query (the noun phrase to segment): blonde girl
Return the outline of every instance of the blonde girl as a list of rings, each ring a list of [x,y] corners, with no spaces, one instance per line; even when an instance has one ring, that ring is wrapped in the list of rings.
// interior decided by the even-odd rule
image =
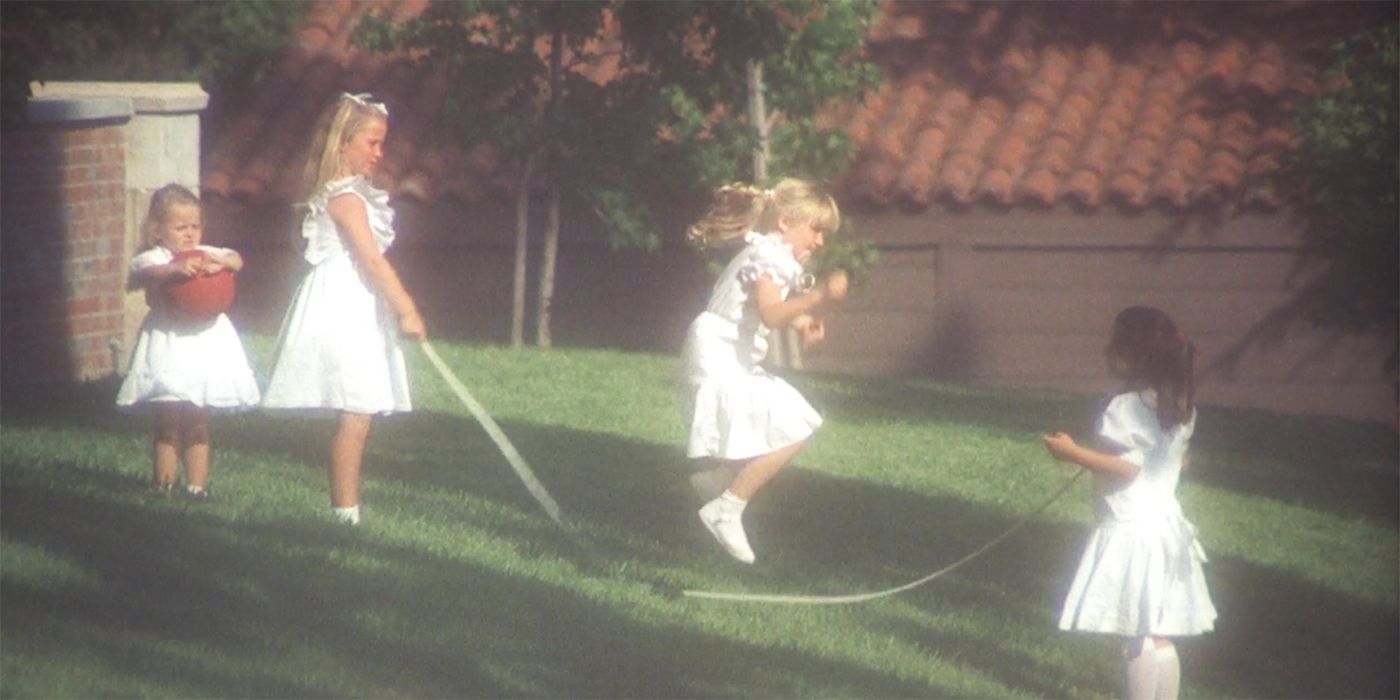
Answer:
[[[736,251],[714,285],[707,305],[689,327],[682,355],[685,411],[689,430],[687,456],[699,462],[699,469],[689,477],[693,487],[709,500],[699,511],[699,519],[732,557],[749,564],[755,560],[741,520],[747,502],[793,459],[823,419],[790,384],[759,366],[767,351],[770,329],[795,328],[809,347],[825,338],[825,324],[811,313],[823,303],[844,298],[848,283],[845,273],[833,273],[807,291],[799,291],[804,261],[824,243],[824,234],[838,228],[841,214],[833,198],[818,186],[796,179],[783,179],[771,191],[748,185],[729,185],[718,190],[710,209],[687,233],[700,248]]]
[[[1203,576],[1204,553],[1174,494],[1182,474],[1188,467],[1187,451],[1196,423],[1193,377],[1194,346],[1166,313],[1152,307],[1134,306],[1125,309],[1116,316],[1106,354],[1109,371],[1124,380],[1123,390],[1111,400],[1100,420],[1098,449],[1084,448],[1063,432],[1045,436],[1047,450],[1059,460],[1075,463],[1093,472],[1098,521],[1086,547],[1063,608],[1059,626],[1064,630],[1116,635],[1122,639],[1126,698],[1177,698],[1180,685],[1180,661],[1173,639],[1212,631],[1216,613]]]
[[[303,178],[307,210],[300,229],[305,242],[304,259],[313,266],[298,289],[284,319],[277,346],[275,365],[263,404],[267,408],[303,409],[334,415],[338,422],[330,447],[328,466],[332,515],[339,521],[357,526],[361,519],[359,491],[361,464],[373,416],[411,410],[407,374],[399,336],[421,341],[427,336],[423,318],[384,254],[395,239],[394,214],[385,192],[372,186],[368,179],[382,156],[388,128],[388,112],[383,104],[366,95],[342,95],[322,112]]]
[[[259,397],[257,384],[234,326],[223,312],[212,318],[192,318],[176,312],[161,293],[162,285],[202,274],[240,270],[243,266],[241,255],[230,249],[203,245],[201,203],[195,194],[179,184],[169,184],[154,192],[143,227],[148,247],[133,258],[130,267],[130,285],[145,289],[149,312],[140,329],[127,374],[115,400],[121,407],[146,406],[153,415],[152,463],[154,488],[162,495],[172,494],[183,461],[185,481],[182,493],[196,500],[207,500],[211,456],[209,409],[241,409],[257,405]],[[176,259],[177,254],[195,250],[204,254]]]

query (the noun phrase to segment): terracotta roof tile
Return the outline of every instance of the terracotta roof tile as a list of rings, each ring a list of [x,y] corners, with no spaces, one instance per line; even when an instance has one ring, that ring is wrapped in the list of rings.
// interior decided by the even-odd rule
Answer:
[[[845,130],[859,149],[855,164],[837,180],[844,197],[875,206],[986,202],[1001,206],[1152,207],[1186,208],[1202,201],[1271,207],[1284,204],[1274,180],[1282,158],[1298,139],[1288,128],[1287,107],[1297,96],[1319,94],[1319,50],[1349,32],[1397,13],[1394,4],[1357,2],[1107,2],[1081,3],[887,2],[867,37],[867,52],[887,70],[887,82],[855,103],[835,107],[821,118]],[[428,200],[442,195],[478,199],[508,191],[508,181],[487,145],[464,153],[436,125],[450,85],[400,54],[380,55],[357,49],[348,40],[361,16],[385,10],[399,20],[420,14],[429,0],[316,0],[264,91],[224,121],[206,154],[202,187],[209,192],[291,201],[316,112],[339,91],[369,91],[386,99],[394,123],[379,176],[392,192]],[[625,68],[614,57],[583,62],[579,74],[598,83]],[[583,49],[607,56],[617,43],[616,34],[603,34]]]
[[[1089,209],[1115,201],[1129,207],[1156,205],[1184,209],[1200,199],[1265,206],[1282,204],[1273,178],[1294,138],[1286,126],[1290,97],[1317,94],[1317,49],[1395,9],[1364,3],[1300,3],[969,3],[952,10],[946,3],[887,2],[882,26],[914,26],[905,18],[918,17],[918,32],[906,31],[886,48],[880,31],[870,35],[870,54],[895,69],[890,80],[898,86],[936,72],[942,79],[933,98],[936,110],[955,89],[976,105],[964,113],[951,109],[940,120],[937,135],[919,130],[907,135],[913,147],[864,149],[859,166],[844,180],[858,196],[880,191],[879,204],[904,199],[918,206],[942,198],[964,205],[981,198],[998,204],[1050,206],[1062,201]],[[858,183],[884,159],[898,159],[903,174],[896,191],[881,192],[880,182]],[[899,110],[903,92],[896,86],[885,109]],[[929,172],[937,173],[933,193],[927,189]],[[906,59],[923,54],[925,64]]]

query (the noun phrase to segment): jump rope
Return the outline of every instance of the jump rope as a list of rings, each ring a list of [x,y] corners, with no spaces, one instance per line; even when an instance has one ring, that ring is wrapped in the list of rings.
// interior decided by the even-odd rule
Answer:
[[[744,603],[764,603],[802,605],[829,605],[859,603],[887,597],[916,588],[957,569],[993,548],[1028,524],[1061,498],[1075,484],[1086,470],[1080,469],[1040,506],[977,549],[954,562],[925,576],[895,587],[864,593],[818,596],[807,595],[755,594],[693,590],[682,590],[681,595],[691,598]],[[479,422],[514,470],[526,488],[556,524],[569,530],[560,508],[495,421],[439,356],[428,341],[424,340],[420,344],[429,361],[458,398]]]

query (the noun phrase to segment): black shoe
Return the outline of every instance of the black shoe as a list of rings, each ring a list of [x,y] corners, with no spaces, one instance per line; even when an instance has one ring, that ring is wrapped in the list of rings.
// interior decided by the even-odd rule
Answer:
[[[196,490],[192,487],[186,486],[182,491],[182,495],[189,500],[199,502],[207,502],[210,498],[210,494],[207,487]]]
[[[150,491],[152,495],[163,498],[170,498],[174,492],[174,484],[152,484],[150,487]]]

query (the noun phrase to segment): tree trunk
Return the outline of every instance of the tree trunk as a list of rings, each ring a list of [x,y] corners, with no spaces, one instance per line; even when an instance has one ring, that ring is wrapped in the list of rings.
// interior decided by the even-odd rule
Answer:
[[[753,154],[753,178],[755,184],[762,186],[768,183],[767,163],[771,153],[770,140],[771,125],[766,109],[763,87],[763,65],[758,62],[750,60],[747,64],[747,91],[750,122],[755,130],[758,142]],[[802,369],[801,348],[795,333],[790,327],[772,329],[770,354],[776,367],[790,367],[794,369]]]
[[[516,203],[516,236],[511,321],[511,346],[518,349],[523,346],[524,340],[523,332],[524,324],[528,248],[529,204],[532,177],[535,157],[532,155],[527,158],[520,182],[520,188]]]
[[[539,347],[547,349],[552,347],[551,322],[560,219],[560,190],[559,155],[556,151],[550,164],[547,219],[540,273],[539,299],[537,313],[537,343]],[[551,37],[550,74],[550,94],[547,106],[548,122],[553,126],[557,126],[560,119],[559,109],[562,74],[563,32],[561,28],[555,28]]]
[[[539,294],[539,306],[537,312],[537,343],[539,347],[546,349],[553,347],[550,327],[559,233],[560,190],[557,182],[552,182],[550,186],[546,228],[544,234],[544,246],[542,255]]]

